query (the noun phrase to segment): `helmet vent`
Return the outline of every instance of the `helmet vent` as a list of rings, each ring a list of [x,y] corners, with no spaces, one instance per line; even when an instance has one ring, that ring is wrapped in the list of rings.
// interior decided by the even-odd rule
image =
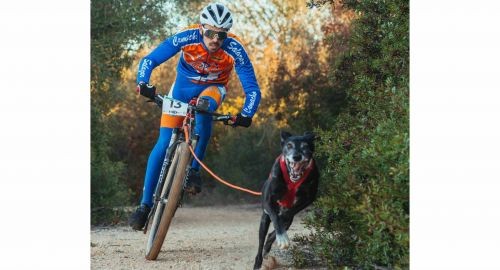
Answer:
[[[216,5],[219,16],[220,17],[221,17],[223,13],[223,8],[224,10],[223,6],[222,6],[218,4]]]
[[[232,15],[228,12],[225,17],[220,21],[223,22],[224,22]]]
[[[209,13],[214,21],[217,21],[217,18],[215,13],[212,9],[210,5],[207,9]]]
[[[208,5],[204,8],[200,14],[200,23],[205,25],[210,25],[218,28],[222,28],[228,30],[232,27],[233,22],[232,15],[228,8],[222,4],[218,3],[214,3]]]

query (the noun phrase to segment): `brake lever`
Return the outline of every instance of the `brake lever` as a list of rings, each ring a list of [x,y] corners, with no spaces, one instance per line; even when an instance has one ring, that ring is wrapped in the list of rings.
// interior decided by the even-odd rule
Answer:
[[[216,117],[213,119],[219,121],[223,122],[224,125],[228,125],[233,126],[233,125],[234,121],[233,117],[229,116],[221,115]],[[233,123],[230,123],[229,121],[233,122]]]
[[[236,128],[237,126],[235,124],[235,117],[233,116],[229,118],[225,120],[224,119],[224,124],[227,125],[232,126],[230,127]],[[229,123],[230,120],[233,123]]]
[[[163,102],[159,100],[148,98],[146,102],[149,103],[153,102],[154,103],[160,108],[162,108],[162,104]]]

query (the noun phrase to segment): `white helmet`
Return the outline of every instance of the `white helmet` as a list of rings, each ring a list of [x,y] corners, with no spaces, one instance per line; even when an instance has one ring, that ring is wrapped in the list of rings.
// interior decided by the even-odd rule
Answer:
[[[222,28],[229,30],[231,28],[233,21],[231,13],[228,8],[223,5],[219,3],[213,3],[204,7],[200,15],[200,24],[207,24],[215,27]]]

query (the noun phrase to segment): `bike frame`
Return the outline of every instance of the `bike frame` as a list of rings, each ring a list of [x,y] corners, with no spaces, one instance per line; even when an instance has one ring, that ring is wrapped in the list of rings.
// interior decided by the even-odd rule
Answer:
[[[168,170],[172,162],[175,150],[178,144],[185,141],[195,149],[199,136],[194,134],[195,120],[196,100],[192,99],[189,103],[188,112],[183,122],[182,127],[173,129],[171,143],[167,149],[163,162],[158,180],[153,197],[153,206],[152,210],[151,210],[144,228],[144,233],[146,233],[148,225],[151,219],[154,215],[159,202],[164,202],[165,198],[160,197],[161,193]],[[163,103],[163,97],[157,95],[154,102],[161,108]],[[189,131],[189,136],[187,140],[183,131],[186,127]],[[189,164],[191,164],[193,158],[191,155]],[[168,191],[171,187],[166,187]],[[185,169],[189,170],[190,166]],[[184,185],[185,188],[185,182]]]
[[[171,144],[167,149],[156,188],[153,197],[153,207],[149,215],[143,230],[144,234],[148,232],[149,223],[152,221],[151,230],[146,248],[146,258],[152,260],[156,259],[171,222],[177,209],[182,203],[186,182],[187,173],[194,158],[190,151],[185,150],[181,163],[178,149],[186,149],[187,146],[195,149],[200,135],[194,133],[195,124],[195,114],[200,113],[209,114],[213,116],[213,121],[221,121],[228,125],[232,125],[230,121],[234,123],[235,117],[230,115],[224,115],[208,111],[209,100],[193,98],[188,104],[187,112],[181,127],[173,130]],[[170,203],[174,203],[175,205],[169,204],[168,196],[171,192],[171,188],[175,181],[175,190],[176,194]],[[163,104],[163,96],[157,95],[153,101],[161,108]],[[182,175],[177,175],[179,169],[184,171]],[[167,218],[163,217],[164,211],[168,211]],[[183,179],[182,187],[179,186],[181,176]],[[166,210],[167,203],[170,210]],[[161,227],[161,224],[165,224],[165,227]],[[164,218],[166,223],[162,223]],[[167,182],[168,186],[164,187]],[[153,244],[156,248],[152,248]]]

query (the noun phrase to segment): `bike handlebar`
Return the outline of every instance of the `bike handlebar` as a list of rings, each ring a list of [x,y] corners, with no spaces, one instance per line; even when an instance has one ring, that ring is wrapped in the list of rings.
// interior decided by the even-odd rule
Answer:
[[[161,110],[163,103],[163,96],[159,94],[156,94],[154,98],[155,99],[151,99],[151,98],[146,102],[154,102]]]
[[[225,125],[230,125],[234,127],[234,124],[236,120],[236,116],[235,116],[228,114],[221,114],[204,110],[192,105],[189,105],[193,110],[200,113],[212,115],[213,117],[213,121],[219,121],[223,122]],[[163,105],[163,98],[165,97],[159,94],[156,94],[154,99],[149,99],[148,102],[153,102],[161,109]],[[233,123],[229,123],[230,120]]]

